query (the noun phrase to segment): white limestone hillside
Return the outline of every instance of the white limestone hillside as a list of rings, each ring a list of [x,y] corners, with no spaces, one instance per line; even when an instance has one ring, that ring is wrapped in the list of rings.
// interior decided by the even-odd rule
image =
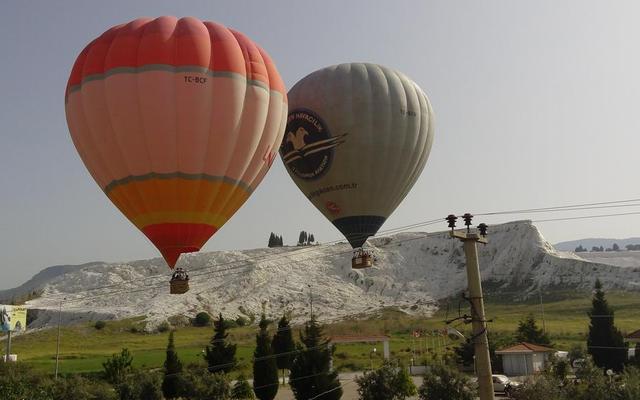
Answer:
[[[167,318],[178,315],[190,317],[203,310],[215,314],[221,312],[227,316],[259,314],[265,301],[268,313],[276,316],[289,309],[297,319],[305,318],[309,301],[309,291],[313,292],[314,310],[323,320],[345,318],[356,315],[371,315],[386,307],[395,307],[408,313],[430,315],[437,307],[437,300],[457,294],[466,287],[466,274],[461,243],[450,238],[447,232],[433,233],[404,233],[373,239],[368,242],[377,259],[374,268],[357,271],[351,270],[351,248],[346,244],[214,252],[183,255],[179,265],[188,268],[191,276],[191,290],[185,295],[169,295],[168,290],[169,272],[161,258],[118,264],[95,263],[73,268],[64,268],[61,273],[41,273],[36,285],[28,285],[29,290],[37,289],[43,295],[27,303],[30,308],[40,310],[32,326],[37,327],[57,322],[57,310],[62,300],[64,323],[82,320],[117,319],[144,315],[150,328]],[[607,289],[640,290],[640,274],[636,268],[624,268],[590,262],[570,253],[557,253],[529,221],[518,221],[490,227],[489,245],[480,245],[480,260],[485,289],[491,292],[517,293],[523,297],[537,292],[539,286],[547,289],[570,288],[589,289],[598,277]],[[0,299],[21,294],[18,288],[0,293]]]

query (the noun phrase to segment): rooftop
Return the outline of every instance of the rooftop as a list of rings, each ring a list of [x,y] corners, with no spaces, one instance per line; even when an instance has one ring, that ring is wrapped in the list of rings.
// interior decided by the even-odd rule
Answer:
[[[539,345],[529,343],[525,342],[521,342],[512,346],[498,350],[497,349],[496,354],[520,354],[524,353],[545,352],[555,352],[555,350],[551,348]]]

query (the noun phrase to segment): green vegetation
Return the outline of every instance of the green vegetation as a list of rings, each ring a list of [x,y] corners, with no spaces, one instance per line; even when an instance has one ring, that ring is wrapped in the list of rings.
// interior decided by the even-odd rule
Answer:
[[[435,365],[432,370],[425,374],[423,383],[419,389],[419,398],[422,400],[474,400],[476,396],[475,390],[471,388],[468,376],[462,374],[455,369],[445,365]]]
[[[312,314],[310,321],[305,324],[304,332],[300,334],[300,342],[297,346],[298,352],[291,365],[290,382],[292,391],[297,399],[309,399],[322,394],[324,400],[337,400],[341,398],[343,392],[338,377],[338,373],[330,368],[331,350],[328,349],[328,340],[324,335],[323,331]]]
[[[172,331],[169,336],[168,346],[166,352],[166,357],[164,365],[164,378],[162,384],[162,391],[165,398],[170,399],[178,398],[182,394],[184,393],[184,386],[182,374],[183,368],[175,349],[174,338],[174,332]]]
[[[551,342],[547,334],[540,328],[537,325],[535,317],[533,314],[528,314],[525,318],[520,321],[516,333],[515,340],[518,342],[524,342],[541,345],[551,345]]]
[[[198,327],[202,327],[209,326],[211,323],[211,316],[206,312],[199,312],[196,316],[193,321],[193,325]]]
[[[608,304],[600,281],[596,279],[595,290],[592,301],[592,308],[589,313],[590,321],[589,330],[587,341],[588,352],[593,358],[594,363],[600,368],[611,369],[617,372],[622,371],[625,362],[627,358],[627,352],[622,333],[614,326],[614,312]]]
[[[274,354],[277,354],[276,363],[278,368],[282,370],[283,386],[285,383],[285,371],[290,369],[294,357],[295,345],[292,334],[292,329],[286,315],[283,315],[279,321],[277,329],[273,337],[272,343],[272,347]]]
[[[390,362],[385,362],[381,368],[366,373],[362,376],[355,379],[358,386],[358,393],[361,400],[403,400],[410,396],[417,394],[417,389],[414,384],[409,375],[406,367],[398,366]]]
[[[60,369],[61,373],[101,372],[103,362],[126,346],[133,357],[133,368],[162,368],[165,358],[169,333],[145,333],[142,317],[119,321],[109,321],[103,329],[95,330],[93,322],[62,328]],[[411,317],[395,309],[387,309],[370,319],[352,319],[323,326],[327,335],[356,334],[387,334],[391,336],[390,347],[392,355],[408,366],[413,353],[417,356],[416,363],[424,359],[442,358],[447,352],[451,352],[459,344],[447,339],[424,335],[416,340],[410,334],[417,329],[428,332],[445,327],[443,321],[457,316],[459,299],[441,303],[441,309],[432,318],[426,319]],[[574,293],[549,293],[543,296],[544,304],[545,327],[555,349],[569,350],[577,346],[585,349],[590,320],[587,314],[591,308],[591,292]],[[518,303],[507,302],[497,295],[488,295],[486,307],[490,334],[506,337],[515,333],[520,320],[532,313],[541,327],[542,315],[538,298]],[[14,336],[12,348],[19,358],[37,370],[51,372],[55,369],[56,329],[47,329]],[[196,364],[206,368],[202,355],[211,338],[211,328],[187,326],[179,329],[175,339],[175,347],[184,365]],[[362,370],[382,365],[382,357],[378,354],[371,359],[371,349],[379,344],[354,343],[337,345],[334,355],[334,366],[339,370]],[[608,292],[607,299],[615,314],[615,325],[624,333],[640,329],[640,293]],[[237,345],[236,357],[239,372],[250,375],[255,341],[256,325],[228,329],[229,341]],[[467,336],[471,327],[460,323],[457,327]],[[461,303],[461,313],[469,313],[466,303]],[[300,328],[293,327],[294,339]]]
[[[260,329],[256,337],[256,348],[254,353],[253,372],[253,387],[256,397],[260,400],[273,400],[278,392],[278,371],[276,361],[273,355],[273,351],[271,347],[271,337],[269,336],[268,329],[270,323],[263,312],[259,325]]]
[[[212,372],[223,372],[227,373],[234,369],[237,363],[236,358],[236,353],[237,345],[230,342],[228,338],[229,334],[227,333],[228,325],[223,317],[221,312],[217,321],[214,321],[214,336],[211,338],[210,345],[206,347],[204,357],[207,362],[209,371]]]

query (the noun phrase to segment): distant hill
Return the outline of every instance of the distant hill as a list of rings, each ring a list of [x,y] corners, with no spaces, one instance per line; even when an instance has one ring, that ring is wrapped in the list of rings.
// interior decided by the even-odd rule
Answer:
[[[577,240],[561,242],[554,245],[555,248],[560,251],[573,251],[580,245],[588,250],[595,246],[602,246],[606,249],[612,247],[614,243],[617,243],[620,249],[625,249],[625,246],[631,244],[640,244],[640,237],[633,238],[620,239],[600,238],[589,238]]]
[[[360,315],[372,316],[389,307],[411,314],[430,315],[438,308],[438,299],[450,298],[468,286],[464,254],[461,242],[450,238],[448,232],[428,233],[408,232],[368,240],[367,246],[376,258],[373,268],[358,271],[351,268],[352,248],[345,243],[299,247],[285,247],[187,254],[180,257],[179,266],[187,268],[191,273],[190,292],[178,296],[169,294],[168,281],[170,273],[161,258],[120,263],[96,263],[47,269],[19,288],[0,292],[0,298],[23,297],[36,290],[38,296],[27,302],[35,319],[30,326],[39,327],[58,323],[58,307],[62,307],[62,323],[102,319],[119,319],[144,315],[149,329],[172,317],[192,317],[201,310],[234,318],[241,314],[251,319],[261,314],[264,305],[270,318],[276,318],[288,311],[298,323],[308,317],[309,297],[312,289],[314,310],[324,318],[345,319]],[[637,268],[627,268],[586,260],[571,253],[555,251],[530,221],[517,221],[491,227],[488,244],[479,247],[479,257],[485,293],[522,298],[537,295],[541,287],[547,290],[590,290],[598,277],[606,289],[640,291],[640,276]]]

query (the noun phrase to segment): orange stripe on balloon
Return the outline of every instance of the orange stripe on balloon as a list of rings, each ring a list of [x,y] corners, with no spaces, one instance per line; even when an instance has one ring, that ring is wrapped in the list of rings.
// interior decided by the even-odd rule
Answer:
[[[220,227],[242,206],[251,193],[236,183],[198,179],[189,179],[173,178],[171,179],[149,179],[141,181],[132,181],[115,187],[107,193],[111,201],[140,229],[146,226],[162,222],[183,223],[204,223]],[[154,199],[144,203],[140,199]]]

